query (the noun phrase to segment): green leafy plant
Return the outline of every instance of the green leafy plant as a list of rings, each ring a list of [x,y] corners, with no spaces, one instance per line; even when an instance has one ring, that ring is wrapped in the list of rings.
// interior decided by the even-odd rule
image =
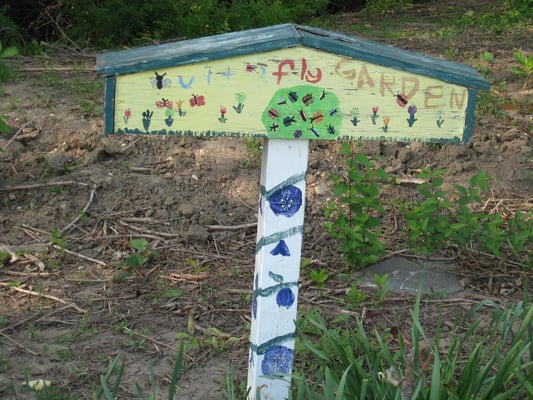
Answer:
[[[148,242],[144,239],[133,239],[128,243],[134,252],[127,257],[124,261],[118,264],[118,268],[123,268],[126,270],[122,273],[120,273],[114,277],[114,281],[118,283],[130,276],[136,271],[139,272],[152,258],[156,257],[159,253],[156,249],[150,249],[148,246]]]
[[[246,154],[247,156],[243,163],[245,168],[252,168],[257,167],[261,164],[262,150],[262,140],[255,138],[244,138],[243,141],[246,147]]]
[[[376,284],[377,288],[377,300],[380,302],[384,300],[389,290],[388,280],[389,276],[389,274],[385,274],[381,275],[377,274],[373,274],[374,283]]]
[[[65,248],[66,242],[65,244],[65,239],[62,232],[59,230],[55,228],[51,228],[51,242],[60,248],[62,252]]]
[[[322,285],[323,284],[328,280],[329,276],[325,268],[321,268],[319,269],[312,269],[309,273],[309,275],[312,281],[316,284]]]
[[[428,169],[417,176],[426,181],[418,186],[418,191],[422,197],[421,201],[405,211],[406,222],[409,229],[409,242],[415,249],[425,253],[429,253],[441,250],[452,243],[465,247],[472,236],[480,230],[483,215],[470,212],[469,206],[473,203],[481,203],[478,190],[488,191],[487,175],[481,171],[470,179],[470,187],[466,188],[459,185],[455,186],[457,198],[456,203],[450,200],[450,194],[443,188],[445,169],[432,170]]]
[[[13,76],[11,68],[1,61],[13,57],[19,54],[18,50],[16,46],[3,47],[0,41],[0,82],[10,80]],[[1,129],[1,123],[0,126]]]
[[[482,211],[473,211],[474,206],[482,204],[481,194],[488,192],[489,188],[488,184],[489,178],[483,171],[478,172],[469,179],[469,186],[454,185],[453,190],[449,191],[443,189],[445,170],[425,170],[418,176],[426,181],[417,188],[423,200],[410,206],[403,205],[404,214],[409,231],[408,242],[415,250],[427,253],[437,252],[451,245],[464,249],[474,248],[498,256],[506,256],[526,264],[528,257],[528,245],[533,239],[533,216],[517,210],[511,218],[505,218],[499,213],[489,214]]]
[[[361,268],[378,260],[385,250],[384,243],[380,240],[381,214],[385,212],[379,200],[380,192],[380,182],[389,183],[389,178],[383,169],[379,168],[362,153],[354,153],[348,143],[343,143],[340,153],[346,157],[345,161],[347,169],[345,174],[332,174],[330,178],[334,184],[333,193],[334,200],[328,202],[325,211],[326,217],[332,220],[325,224],[326,231],[333,238],[339,240],[344,259],[351,268]]]
[[[359,286],[357,281],[351,284],[351,286],[345,297],[345,302],[348,309],[360,308],[364,305],[367,299],[367,295],[360,290]]]
[[[10,127],[9,126],[5,121],[5,116],[0,114],[0,134],[4,134],[9,132],[10,131]],[[0,150],[1,152],[1,148]]]
[[[9,261],[11,257],[9,253],[5,251],[0,251],[0,268],[3,268],[1,267],[6,266]]]
[[[525,90],[529,85],[532,78],[533,80],[533,53],[529,57],[521,51],[514,51],[513,55],[515,59],[519,64],[519,66],[515,66],[511,68],[511,71],[520,77],[524,82],[522,89]]]

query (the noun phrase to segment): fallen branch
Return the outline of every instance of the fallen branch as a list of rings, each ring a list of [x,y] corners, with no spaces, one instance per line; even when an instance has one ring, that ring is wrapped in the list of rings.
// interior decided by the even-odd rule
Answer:
[[[23,345],[13,339],[7,335],[1,332],[0,331],[0,336],[1,336],[13,343],[19,347],[23,349],[27,352],[33,355],[39,355],[39,353],[37,353],[29,349]]]
[[[93,185],[93,186],[90,193],[89,199],[87,203],[81,212],[66,226],[62,229],[61,230],[62,234],[69,230],[72,226],[78,222],[86,212],[88,209],[94,198],[95,193],[96,189],[96,185]]]
[[[56,245],[51,246],[57,250],[62,251],[67,254],[75,256],[84,260],[92,262],[98,264],[102,266],[108,265],[104,262],[75,252],[69,250],[65,248],[61,248],[61,247],[57,245]]]
[[[56,301],[62,304],[67,305],[73,308],[77,311],[81,313],[87,313],[87,311],[79,307],[73,303],[70,303],[55,296],[51,295],[44,294],[29,290],[23,289],[0,281],[0,286],[6,287],[13,290],[26,294],[38,297],[41,297]]]
[[[17,131],[10,139],[6,144],[3,150],[5,150],[14,139],[21,133],[24,128],[32,122],[36,118],[32,118],[32,119],[21,126]]]
[[[50,182],[44,183],[34,184],[14,186],[0,187],[0,192],[5,192],[21,190],[30,190],[38,188],[46,187],[65,186],[74,185],[89,186],[88,184],[71,180],[69,181]]]
[[[181,280],[198,281],[206,279],[210,276],[208,272],[204,272],[202,273],[195,274],[181,273],[172,273],[169,275],[169,279],[172,280],[180,281]]]
[[[251,222],[253,223],[249,223],[238,225],[233,226],[215,225],[208,225],[205,227],[209,230],[216,231],[232,231],[258,227],[257,226],[257,222]]]
[[[159,240],[163,240],[163,238],[176,238],[180,236],[179,234],[173,234],[162,232],[157,232],[146,229],[143,229],[126,223],[122,221],[118,221],[119,224],[127,228],[137,232],[144,233],[157,236]]]

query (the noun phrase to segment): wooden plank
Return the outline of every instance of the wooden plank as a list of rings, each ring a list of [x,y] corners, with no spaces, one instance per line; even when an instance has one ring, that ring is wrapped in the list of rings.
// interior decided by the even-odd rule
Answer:
[[[102,53],[97,56],[97,68],[98,72],[109,75],[115,75],[138,72],[154,69],[161,69],[181,65],[220,59],[278,49],[298,45],[301,39],[293,25],[287,24],[264,28],[253,29],[241,32],[235,32],[201,38],[128,49],[119,51]]]
[[[416,141],[443,142],[462,142],[468,105],[476,104],[467,87],[444,82],[435,78],[306,47],[299,46],[249,55],[117,76],[114,109],[114,133],[214,136],[259,136],[277,139]]]
[[[312,47],[324,51],[362,60],[381,65],[400,69],[437,78],[447,82],[479,89],[488,89],[489,85],[472,67],[465,65],[346,35],[310,27],[288,24],[274,26],[224,34],[195,39],[167,43],[98,54],[97,59],[97,71],[104,74],[116,75],[169,67],[257,53],[301,45]]]
[[[272,399],[283,399],[288,398],[294,354],[295,327],[305,203],[305,175],[307,167],[308,149],[308,141],[282,140],[265,140],[261,173],[261,194],[259,212],[254,280],[253,303],[248,378],[249,400]]]
[[[396,68],[402,70],[435,78],[447,82],[467,87],[482,89],[488,89],[490,86],[486,80],[478,74],[476,70],[470,66],[429,56],[419,53],[354,37],[334,32],[325,31],[320,29],[301,26],[299,30],[301,37],[301,44],[307,46],[356,59],[366,61],[383,66]]]

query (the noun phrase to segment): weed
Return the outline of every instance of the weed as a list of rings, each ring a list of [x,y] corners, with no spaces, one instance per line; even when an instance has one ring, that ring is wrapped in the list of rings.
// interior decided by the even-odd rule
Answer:
[[[360,291],[359,287],[357,282],[353,282],[345,298],[346,306],[348,309],[352,309],[361,308],[365,303],[367,299],[367,295]]]
[[[352,151],[349,143],[343,143],[340,153],[346,157],[347,175],[333,174],[329,177],[334,183],[333,195],[334,199],[327,204],[325,211],[326,217],[333,221],[325,223],[325,228],[328,234],[333,238],[340,240],[340,248],[348,265],[353,268],[361,268],[378,260],[385,250],[383,242],[379,238],[380,234],[381,220],[380,214],[385,211],[379,200],[380,191],[379,180],[388,184],[389,178],[383,169],[377,167],[362,153],[356,153]]]
[[[59,230],[55,228],[51,228],[51,237],[50,241],[54,244],[59,247],[61,251],[64,251],[66,243],[65,242],[65,238],[63,237],[63,233]]]
[[[72,329],[67,333],[56,338],[56,343],[60,344],[80,342],[87,339],[92,336],[99,332],[98,328],[91,325],[91,319],[87,317],[83,317],[80,321],[79,324]]]
[[[10,132],[10,128],[5,121],[5,116],[0,114],[0,134],[5,134]],[[1,148],[0,150],[1,152]]]
[[[131,275],[136,272],[142,275],[142,269],[152,258],[156,257],[159,253],[156,249],[148,249],[148,242],[144,239],[132,239],[129,243],[130,247],[134,250],[134,253],[129,255],[126,260],[118,264],[118,268],[125,268],[125,272],[114,276],[114,282],[120,282]]]
[[[2,60],[13,57],[19,54],[18,50],[16,46],[3,47],[0,41],[0,82],[4,82],[9,80],[13,78],[12,69],[8,66],[3,63]]]
[[[96,117],[101,116],[103,113],[103,109],[101,105],[96,102],[92,100],[86,99],[81,99],[80,102],[80,106],[85,115]]]
[[[322,268],[318,269],[314,269],[309,272],[309,275],[311,279],[315,284],[322,285],[328,280],[329,276],[325,268]]]
[[[246,151],[247,157],[245,161],[243,166],[247,168],[254,168],[259,166],[261,162],[262,154],[262,140],[255,138],[244,138],[243,141],[246,147]]]
[[[513,55],[515,59],[519,64],[519,66],[515,66],[511,68],[511,71],[517,75],[525,81],[523,85],[522,90],[524,90],[529,86],[530,82],[533,78],[533,53],[529,57],[521,51],[514,51]]]
[[[389,290],[389,286],[387,280],[388,280],[389,274],[384,274],[382,275],[376,274],[373,275],[374,282],[376,285],[378,290],[377,291],[377,301],[380,302],[384,300]]]
[[[9,261],[11,257],[9,253],[4,251],[0,251],[0,268],[3,268],[1,267],[6,266]]]
[[[50,189],[51,192],[56,195],[59,195],[64,193],[64,189],[60,186],[52,186]]]

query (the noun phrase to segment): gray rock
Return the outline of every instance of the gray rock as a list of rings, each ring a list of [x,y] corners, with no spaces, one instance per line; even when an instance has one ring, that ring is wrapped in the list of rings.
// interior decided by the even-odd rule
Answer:
[[[183,239],[187,242],[205,242],[208,240],[209,236],[208,230],[199,225],[191,225],[187,231],[183,235]]]
[[[358,278],[362,283],[368,286],[375,286],[374,278],[374,274],[380,275],[389,274],[387,282],[390,291],[402,294],[416,294],[419,290],[423,294],[430,294],[441,293],[447,295],[458,293],[464,290],[457,276],[452,271],[460,267],[453,263],[427,260],[423,259],[413,261],[400,257],[395,257],[380,263],[367,267]]]

